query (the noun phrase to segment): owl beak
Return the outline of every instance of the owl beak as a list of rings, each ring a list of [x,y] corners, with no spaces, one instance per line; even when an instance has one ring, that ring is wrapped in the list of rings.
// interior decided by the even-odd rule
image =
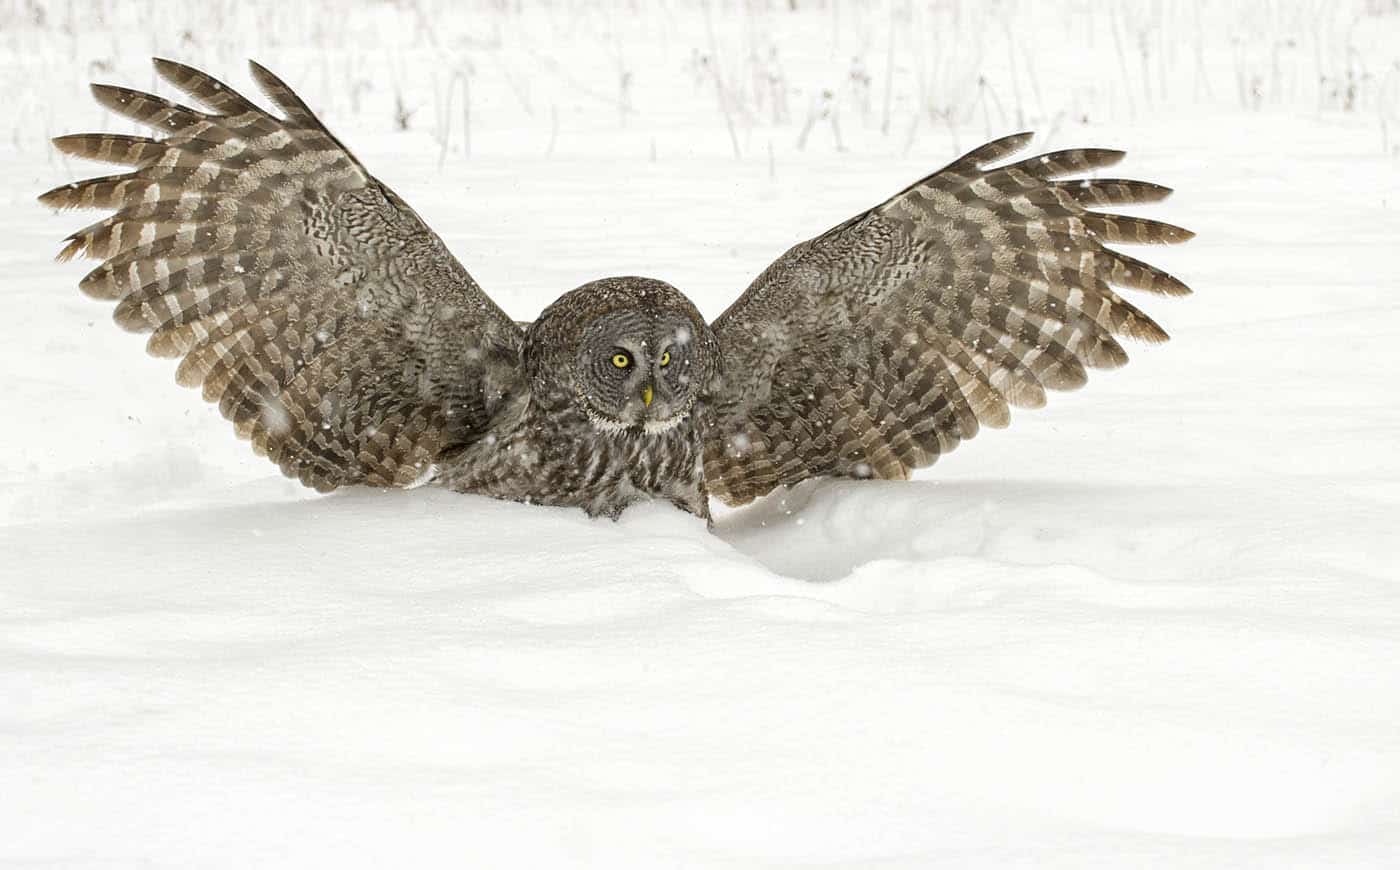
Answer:
[[[654,395],[652,386],[648,385],[642,388],[641,392],[641,396],[644,406],[649,407],[653,400]]]

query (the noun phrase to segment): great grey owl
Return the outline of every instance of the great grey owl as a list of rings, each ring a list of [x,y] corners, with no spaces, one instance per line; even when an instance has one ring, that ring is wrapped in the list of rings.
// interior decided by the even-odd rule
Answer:
[[[1159,222],[1089,209],[1160,200],[1169,189],[1129,180],[1066,178],[1115,164],[1122,152],[1076,148],[1005,163],[1030,142],[1030,133],[988,142],[869,210],[784,253],[711,325],[683,294],[663,281],[634,277],[607,278],[571,290],[523,328],[494,303],[407,204],[376,180],[285,83],[254,62],[251,73],[281,115],[269,113],[202,71],[156,59],[156,71],[208,111],[113,85],[92,87],[102,106],[160,131],[160,139],[102,133],[55,138],[66,154],[135,167],[129,172],[60,186],[39,198],[52,207],[112,209],[116,213],[70,236],[59,257],[87,255],[104,261],[79,284],[88,295],[117,302],[114,319],[128,329],[151,332],[149,353],[181,358],[176,379],[202,394],[286,474],[322,491],[349,484],[389,487],[428,483],[501,498],[574,507],[614,518],[639,499],[663,498],[706,518],[710,495],[734,506],[814,476],[905,478],[986,426],[1007,426],[1010,406],[1040,407],[1047,391],[1082,386],[1088,368],[1115,368],[1127,360],[1116,336],[1163,342],[1167,334],[1112,287],[1175,295],[1190,292],[1182,282],[1102,243],[1185,241],[1191,233]]]

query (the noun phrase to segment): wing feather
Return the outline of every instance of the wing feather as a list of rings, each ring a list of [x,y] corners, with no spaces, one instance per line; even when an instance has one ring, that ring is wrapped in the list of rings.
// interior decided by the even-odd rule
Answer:
[[[1049,390],[1071,390],[1086,384],[1090,368],[1116,368],[1128,360],[1118,338],[1163,342],[1168,336],[1149,316],[1117,294],[1115,286],[1171,296],[1190,293],[1185,284],[1161,270],[1107,247],[1103,243],[1178,243],[1191,238],[1191,232],[1159,221],[1090,210],[1160,201],[1171,192],[1161,185],[1121,178],[1075,178],[1119,163],[1124,152],[1097,148],[1062,150],[1001,164],[1028,145],[1032,135],[1024,132],[983,145],[874,208],[789,251],[765,271],[714,324],[725,360],[725,383],[708,420],[705,464],[709,491],[731,504],[742,504],[777,487],[820,476],[902,478],[976,435],[981,426],[1005,427],[1012,407],[1041,407]]]
[[[251,444],[293,477],[324,491],[344,484],[403,485],[418,479],[441,451],[469,443],[483,431],[495,406],[516,385],[522,330],[496,306],[411,209],[371,175],[283,81],[255,63],[251,75],[284,117],[268,113],[221,81],[183,64],[157,58],[156,71],[207,111],[127,88],[94,84],[93,96],[111,111],[156,129],[156,138],[99,133],[58,137],[54,145],[65,154],[132,167],[130,172],[66,184],[39,196],[50,207],[110,209],[116,212],[68,237],[59,257],[86,256],[105,261],[79,282],[87,295],[115,301],[114,320],[125,329],[152,333],[146,348],[156,356],[181,357],[176,381],[201,391]]]

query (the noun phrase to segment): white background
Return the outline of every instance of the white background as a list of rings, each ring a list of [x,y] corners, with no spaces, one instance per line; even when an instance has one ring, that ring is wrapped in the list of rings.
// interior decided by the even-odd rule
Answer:
[[[1394,2],[1138,2],[682,3],[64,3],[0,2],[0,524],[0,864],[13,867],[492,866],[709,867],[1400,867],[1400,300],[1400,11]],[[377,175],[411,202],[508,313],[527,320],[562,291],[604,274],[648,274],[680,286],[714,317],[782,250],[864,209],[989,137],[1034,128],[1041,148],[1093,145],[1129,150],[1116,173],[1172,185],[1178,194],[1144,213],[1197,231],[1188,246],[1134,251],[1195,287],[1190,299],[1134,298],[1174,336],[1167,346],[1131,348],[1133,363],[971,442],[907,483],[820,482],[720,516],[715,532],[668,505],[633,508],[619,522],[435,491],[307,494],[236,440],[227,425],[75,286],[90,265],[52,263],[61,238],[99,215],[50,214],[34,196],[78,177],[113,171],[61,158],[46,139],[65,132],[135,129],[86,97],[89,79],[152,88],[151,53],[199,65],[253,96],[243,59],[254,56],[288,80]]]

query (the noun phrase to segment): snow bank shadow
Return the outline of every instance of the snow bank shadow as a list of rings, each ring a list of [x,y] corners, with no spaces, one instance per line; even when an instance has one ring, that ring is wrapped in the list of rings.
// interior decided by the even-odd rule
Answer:
[[[1213,575],[1228,565],[1236,571],[1258,545],[1241,521],[1252,513],[1249,494],[1217,487],[1121,485],[1009,480],[1001,481],[818,481],[773,495],[743,509],[724,513],[714,531],[733,547],[779,575],[823,583],[847,577],[874,563],[929,563],[957,559],[1021,566],[1074,565],[1105,575],[1145,580],[1194,579]]]

